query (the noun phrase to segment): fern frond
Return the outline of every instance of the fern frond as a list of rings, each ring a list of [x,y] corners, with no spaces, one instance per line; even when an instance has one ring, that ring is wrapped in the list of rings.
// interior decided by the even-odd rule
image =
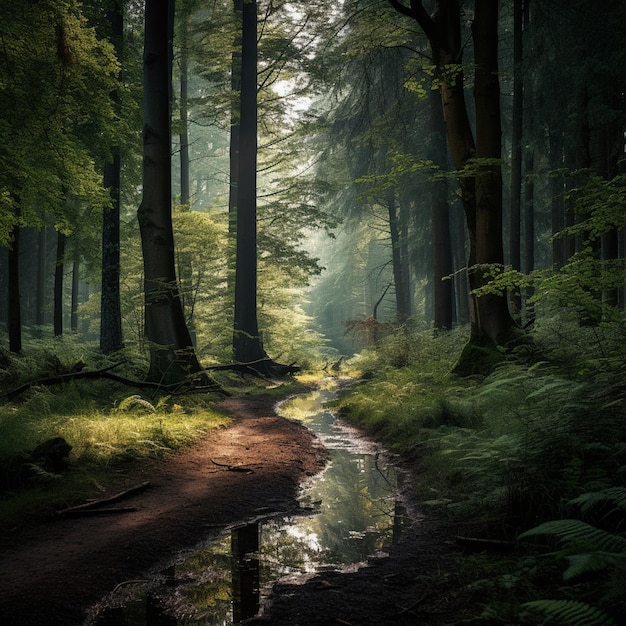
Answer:
[[[555,538],[562,544],[578,544],[587,546],[592,550],[596,550],[621,553],[626,551],[626,539],[602,530],[576,519],[566,519],[546,522],[521,534],[518,539],[540,536],[549,536]]]
[[[614,626],[614,621],[604,612],[597,608],[581,602],[565,600],[539,600],[525,603],[522,606],[536,612],[541,613],[546,617],[550,624],[569,626]]]
[[[567,556],[569,566],[563,574],[563,580],[567,582],[586,574],[593,573],[608,569],[611,569],[619,573],[622,580],[626,575],[626,554],[600,551],[577,554]]]
[[[154,406],[150,402],[139,395],[132,395],[128,397],[121,400],[116,409],[118,411],[128,411],[138,407],[144,408],[151,412],[155,412],[156,410]]]
[[[583,494],[574,499],[570,500],[570,504],[579,505],[582,512],[587,512],[599,504],[609,502],[613,504],[617,510],[626,510],[626,488],[622,487],[612,487],[602,490]]]

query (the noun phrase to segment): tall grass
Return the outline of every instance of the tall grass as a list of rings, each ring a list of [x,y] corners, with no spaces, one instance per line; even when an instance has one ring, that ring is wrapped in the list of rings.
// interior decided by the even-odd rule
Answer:
[[[26,484],[1,484],[4,492],[0,504],[0,525],[7,527],[30,515],[46,514],[53,509],[69,505],[88,497],[97,496],[104,485],[115,486],[124,481],[124,475],[131,469],[163,457],[197,439],[209,430],[225,425],[230,420],[215,410],[211,398],[154,396],[136,394],[107,382],[95,381],[72,381],[59,386],[32,388],[17,402],[6,403],[0,406],[0,465],[8,466],[18,454],[33,450],[38,444],[55,437],[62,437],[72,446],[67,471],[55,476],[42,474],[45,480],[29,480]]]

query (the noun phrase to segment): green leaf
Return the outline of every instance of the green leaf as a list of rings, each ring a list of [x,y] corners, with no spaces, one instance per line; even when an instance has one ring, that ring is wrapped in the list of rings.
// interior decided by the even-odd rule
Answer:
[[[541,613],[548,619],[550,624],[558,624],[570,626],[611,626],[615,624],[613,620],[603,611],[582,602],[563,600],[540,600],[524,603],[522,606],[536,612]]]

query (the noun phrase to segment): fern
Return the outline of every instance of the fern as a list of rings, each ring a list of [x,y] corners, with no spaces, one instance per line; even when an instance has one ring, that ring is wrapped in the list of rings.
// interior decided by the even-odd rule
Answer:
[[[535,612],[541,613],[546,617],[545,623],[568,626],[613,626],[615,623],[604,611],[581,602],[566,600],[539,600],[525,603],[521,606],[527,608]]]
[[[612,503],[616,509],[622,510],[626,510],[626,488],[622,487],[613,487],[602,490],[583,494],[569,502],[580,507],[581,512],[586,513],[598,505],[608,502]]]
[[[139,395],[132,395],[128,397],[121,400],[116,409],[117,412],[128,411],[140,407],[145,409],[152,413],[156,412],[154,405]]]
[[[588,574],[611,569],[620,572],[622,579],[626,574],[626,553],[623,554],[603,551],[593,551],[595,552],[569,555],[567,558],[569,566],[563,574],[563,580],[567,582]]]
[[[576,519],[566,519],[546,522],[521,534],[518,539],[540,536],[552,536],[564,545],[573,544],[586,546],[593,550],[622,553],[626,553],[626,539],[602,530]]]

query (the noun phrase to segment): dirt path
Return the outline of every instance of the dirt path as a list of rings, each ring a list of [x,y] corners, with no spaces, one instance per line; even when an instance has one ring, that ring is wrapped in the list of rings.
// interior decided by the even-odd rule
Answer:
[[[127,488],[149,479],[152,486],[123,504],[136,507],[138,511],[116,515],[81,518],[58,518],[38,526],[19,530],[0,538],[0,623],[11,626],[62,626],[82,623],[86,610],[119,583],[142,576],[143,572],[231,523],[250,515],[256,509],[270,506],[280,510],[293,506],[300,481],[321,469],[325,454],[308,430],[299,424],[276,416],[273,409],[275,397],[229,398],[221,406],[237,418],[231,426],[212,433],[159,466],[135,470],[126,478]],[[230,471],[226,466],[245,465],[252,473]]]
[[[326,454],[312,434],[300,424],[274,415],[275,397],[259,396],[230,398],[221,405],[236,418],[231,426],[215,432],[158,466],[137,468],[126,477],[126,488],[150,479],[152,488],[119,505],[136,506],[137,512],[109,516],[74,519],[59,518],[0,537],[0,624],[11,626],[72,626],[82,624],[87,610],[120,583],[139,578],[157,565],[166,565],[178,552],[218,533],[222,528],[254,514],[256,510],[288,510],[294,506],[300,482],[322,468]],[[449,534],[436,519],[417,519],[402,536],[388,558],[370,560],[370,566],[352,573],[323,572],[304,585],[278,584],[262,616],[247,621],[246,625],[319,626],[335,625],[370,626],[458,623],[454,580],[448,576]],[[230,471],[227,466],[244,466],[253,472]]]

